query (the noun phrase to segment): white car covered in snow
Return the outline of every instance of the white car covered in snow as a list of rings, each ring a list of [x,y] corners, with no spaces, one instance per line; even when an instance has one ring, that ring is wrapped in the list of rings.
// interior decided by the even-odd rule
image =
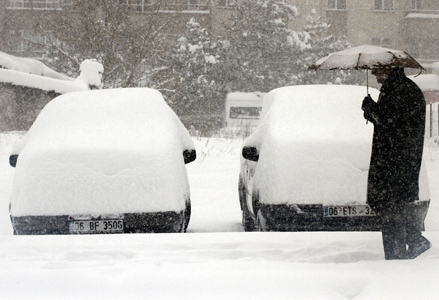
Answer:
[[[366,202],[367,180],[372,146],[373,124],[366,124],[361,107],[362,101],[366,94],[366,88],[358,86],[322,85],[309,85],[278,88],[267,94],[264,100],[261,123],[252,135],[245,140],[243,145],[239,181],[239,193],[245,231],[261,230],[266,231],[363,230],[380,230],[380,222]],[[416,206],[419,222],[423,223],[428,209],[430,196],[427,174],[423,163],[420,178],[420,198]],[[369,92],[373,99],[378,99],[379,91],[371,88]]]
[[[22,141],[17,144],[10,158],[10,164],[16,167],[10,203],[10,215],[15,234],[56,234],[162,232],[184,232],[188,225],[191,213],[189,184],[185,164],[196,159],[196,153],[191,136],[158,91],[146,88],[130,88],[87,91],[70,93],[57,97],[45,106]]]

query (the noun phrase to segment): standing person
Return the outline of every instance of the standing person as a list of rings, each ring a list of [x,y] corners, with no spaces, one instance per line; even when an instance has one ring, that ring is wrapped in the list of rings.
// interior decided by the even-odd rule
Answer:
[[[378,101],[374,102],[369,96],[364,98],[362,108],[366,119],[374,124],[374,130],[372,152],[368,177],[367,202],[383,222],[382,236],[385,255],[385,259],[411,259],[418,256],[430,248],[431,244],[421,233],[423,225],[415,223],[414,206],[413,202],[419,199],[419,177],[422,159],[424,140],[426,103],[422,92],[416,84],[406,77],[403,68],[383,68],[371,70],[378,82],[382,85]]]

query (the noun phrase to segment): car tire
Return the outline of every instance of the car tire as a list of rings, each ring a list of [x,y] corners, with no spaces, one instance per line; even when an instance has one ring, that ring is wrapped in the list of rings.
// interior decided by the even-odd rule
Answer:
[[[244,231],[249,232],[251,232],[255,230],[255,225],[254,220],[251,216],[248,210],[246,203],[246,190],[241,178],[240,176],[239,181],[239,197],[240,205],[242,213],[242,224],[244,228]]]
[[[256,221],[257,225],[257,231],[262,232],[267,231],[267,228],[266,221],[262,214],[261,210],[258,210]]]
[[[191,216],[191,205],[190,200],[186,205],[186,207],[184,213],[184,217],[183,232],[187,232],[187,228],[189,224]]]
[[[242,211],[242,223],[246,232],[251,232],[255,231],[255,225],[256,225],[253,218],[252,218],[248,209],[245,205]]]

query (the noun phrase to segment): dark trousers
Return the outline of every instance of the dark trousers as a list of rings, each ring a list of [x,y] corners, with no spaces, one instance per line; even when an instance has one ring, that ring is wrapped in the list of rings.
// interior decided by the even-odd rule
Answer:
[[[416,208],[413,204],[409,203],[407,204],[403,204],[397,205],[391,210],[382,211],[379,215],[382,220],[382,235],[385,257],[386,260],[399,259],[408,259],[413,257],[412,251],[425,243],[429,243],[427,239],[422,236],[423,225],[418,222],[416,218]]]

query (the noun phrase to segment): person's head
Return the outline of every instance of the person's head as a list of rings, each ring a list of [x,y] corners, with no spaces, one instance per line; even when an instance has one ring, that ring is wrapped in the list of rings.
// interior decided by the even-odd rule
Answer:
[[[378,83],[381,84],[387,79],[389,75],[393,70],[392,68],[378,68],[376,69],[372,69],[372,70],[371,74],[375,76]]]

